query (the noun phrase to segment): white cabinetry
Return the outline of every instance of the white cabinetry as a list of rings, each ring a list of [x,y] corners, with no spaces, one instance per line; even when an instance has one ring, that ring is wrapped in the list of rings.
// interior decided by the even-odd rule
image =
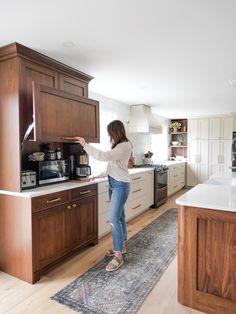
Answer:
[[[146,171],[130,175],[131,187],[130,193],[127,201],[125,207],[126,220],[129,220],[138,215],[146,209],[150,207],[154,202],[154,170],[152,169]],[[109,217],[109,206],[110,202],[108,190],[108,181],[104,181],[99,183],[98,184],[98,231],[100,237],[111,231],[110,230]]]
[[[177,163],[179,164],[169,165],[168,166],[168,196],[172,195],[173,194],[178,191],[185,186],[185,163]]]
[[[192,119],[188,120],[188,130],[189,130],[188,134],[188,138],[189,140],[208,139],[209,135],[209,119],[205,118],[201,119]]]
[[[147,208],[154,204],[154,170],[151,170],[144,173],[146,185],[145,183],[145,207]]]
[[[207,180],[208,178],[208,165],[209,161],[208,150],[209,152],[208,145],[208,140],[195,140],[193,141],[189,141],[188,146],[189,146],[188,155],[187,176],[187,185],[189,186],[193,186],[199,183],[201,183]]]
[[[228,170],[231,165],[231,150],[232,140],[210,140],[209,143],[209,176],[210,176],[219,171],[223,171]]]
[[[210,135],[209,139],[232,139],[233,121],[233,117],[229,116],[231,117],[225,117],[211,118],[210,121]]]
[[[234,114],[233,119],[233,131],[235,131],[236,133],[236,114]]]
[[[207,180],[209,176],[220,170],[228,169],[231,158],[231,146],[233,126],[233,116],[223,116],[221,117],[212,117],[200,119],[191,119],[188,121],[189,125],[188,159],[187,174],[187,186],[193,186]]]

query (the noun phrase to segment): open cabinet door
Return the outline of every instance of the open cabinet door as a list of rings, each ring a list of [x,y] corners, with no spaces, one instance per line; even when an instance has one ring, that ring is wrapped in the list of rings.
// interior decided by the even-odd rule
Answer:
[[[77,96],[61,90],[37,84],[33,84],[33,105],[35,126],[34,131],[34,137],[37,142],[71,142],[72,137],[79,136],[84,137],[89,142],[99,142],[99,102],[88,98]]]

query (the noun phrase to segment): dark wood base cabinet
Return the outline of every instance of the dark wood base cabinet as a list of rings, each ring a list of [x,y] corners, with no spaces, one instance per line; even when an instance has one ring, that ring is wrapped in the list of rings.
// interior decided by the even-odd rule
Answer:
[[[19,197],[7,195],[1,195],[0,212],[1,216],[0,225],[0,269],[5,272],[31,283],[33,283],[40,279],[40,276],[47,271],[54,265],[80,249],[90,244],[94,245],[98,243],[98,218],[97,185],[93,184],[88,186],[50,194],[30,199],[30,198]]]
[[[211,209],[196,208],[184,206],[179,206],[178,260],[178,299],[180,303],[189,307],[211,314],[236,314],[236,214],[232,212],[223,211]]]

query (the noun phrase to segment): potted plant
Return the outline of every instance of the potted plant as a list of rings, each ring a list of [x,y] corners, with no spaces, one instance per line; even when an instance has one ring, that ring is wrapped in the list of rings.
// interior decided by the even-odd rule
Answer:
[[[174,133],[178,132],[178,131],[181,127],[182,124],[179,122],[174,122],[170,124],[169,127],[172,131],[173,130]]]

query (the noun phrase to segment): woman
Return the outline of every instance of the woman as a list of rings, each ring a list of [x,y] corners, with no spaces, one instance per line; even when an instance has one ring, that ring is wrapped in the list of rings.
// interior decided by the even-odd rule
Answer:
[[[131,155],[132,146],[127,137],[123,123],[118,120],[113,120],[107,127],[108,134],[110,138],[111,146],[111,150],[105,152],[97,149],[85,142],[84,138],[76,137],[77,142],[81,144],[86,152],[94,158],[101,161],[108,161],[106,172],[97,177],[101,178],[107,176],[108,176],[109,185],[110,207],[109,222],[110,220],[114,250],[109,250],[107,253],[108,257],[114,255],[114,257],[106,267],[106,270],[111,272],[117,270],[123,263],[122,253],[126,252],[125,246],[127,238],[127,233],[125,217],[124,206],[129,194],[130,188],[130,182],[128,168],[128,161]]]

